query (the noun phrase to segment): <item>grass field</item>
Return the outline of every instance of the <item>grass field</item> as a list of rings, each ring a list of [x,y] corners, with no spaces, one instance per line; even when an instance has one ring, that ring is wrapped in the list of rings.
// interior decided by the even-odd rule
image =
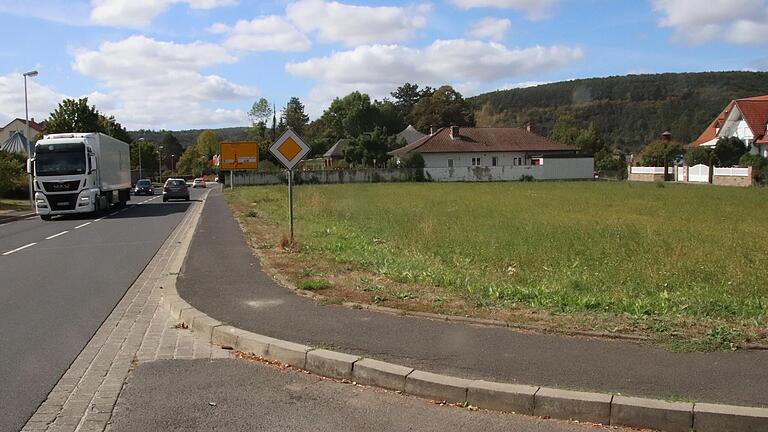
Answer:
[[[26,210],[30,208],[29,200],[20,200],[16,199],[0,198],[0,210]]]
[[[395,303],[426,302],[439,311],[466,314],[469,309],[487,309],[502,314],[508,310],[540,311],[557,316],[578,316],[589,325],[632,327],[629,332],[648,332],[680,337],[687,331],[717,343],[765,337],[768,304],[768,220],[768,190],[628,183],[578,182],[535,182],[531,183],[384,184],[301,186],[296,188],[297,237],[306,261],[326,260],[322,273],[362,271],[395,283],[398,291],[386,293]],[[286,190],[285,186],[242,188],[229,198],[237,212],[250,211],[254,222],[286,225]],[[379,293],[367,292],[372,303],[388,300]]]

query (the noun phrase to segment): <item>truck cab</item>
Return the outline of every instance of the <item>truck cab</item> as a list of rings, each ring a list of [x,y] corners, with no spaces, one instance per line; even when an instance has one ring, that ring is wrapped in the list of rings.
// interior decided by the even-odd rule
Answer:
[[[34,178],[35,202],[38,215],[46,221],[54,215],[97,212],[106,209],[111,205],[124,205],[130,198],[130,160],[128,144],[100,133],[48,134],[35,144],[34,158],[30,159],[28,167]]]

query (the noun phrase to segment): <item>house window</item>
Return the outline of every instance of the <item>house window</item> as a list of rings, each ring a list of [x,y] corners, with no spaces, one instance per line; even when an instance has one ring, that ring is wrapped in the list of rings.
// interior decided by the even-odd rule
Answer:
[[[472,166],[475,167],[479,167],[481,162],[479,161],[482,160],[478,157],[479,158],[472,158],[471,163]]]
[[[491,164],[491,165],[495,167],[498,164],[497,157],[492,157]]]
[[[453,168],[454,166],[454,160],[452,159],[447,159],[447,167],[449,168]]]
[[[521,166],[523,165],[523,163],[522,158],[518,157],[517,160],[517,164]]]

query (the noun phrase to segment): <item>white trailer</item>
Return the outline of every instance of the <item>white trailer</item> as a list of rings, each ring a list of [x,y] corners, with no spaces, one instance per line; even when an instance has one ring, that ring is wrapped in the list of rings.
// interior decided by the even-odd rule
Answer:
[[[34,157],[29,161],[28,170],[33,174],[37,214],[44,220],[49,220],[53,215],[95,212],[107,209],[112,205],[123,206],[130,198],[131,179],[130,174],[130,153],[129,144],[101,133],[63,133],[46,135],[36,143]]]

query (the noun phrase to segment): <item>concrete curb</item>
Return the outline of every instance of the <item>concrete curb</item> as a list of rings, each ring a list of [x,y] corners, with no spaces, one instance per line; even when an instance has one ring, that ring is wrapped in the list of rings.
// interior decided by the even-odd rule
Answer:
[[[211,343],[283,363],[327,377],[344,379],[437,400],[475,406],[486,409],[567,420],[575,420],[612,425],[654,429],[671,432],[695,430],[699,432],[718,431],[768,431],[768,408],[759,408],[701,403],[667,401],[608,394],[583,392],[542,387],[472,380],[432,373],[376,360],[277,339],[233,327],[210,317],[190,305],[179,296],[176,287],[176,278],[181,269],[205,203],[206,195],[192,217],[192,221],[177,250],[165,285],[162,303],[172,316],[196,332],[204,334]]]

